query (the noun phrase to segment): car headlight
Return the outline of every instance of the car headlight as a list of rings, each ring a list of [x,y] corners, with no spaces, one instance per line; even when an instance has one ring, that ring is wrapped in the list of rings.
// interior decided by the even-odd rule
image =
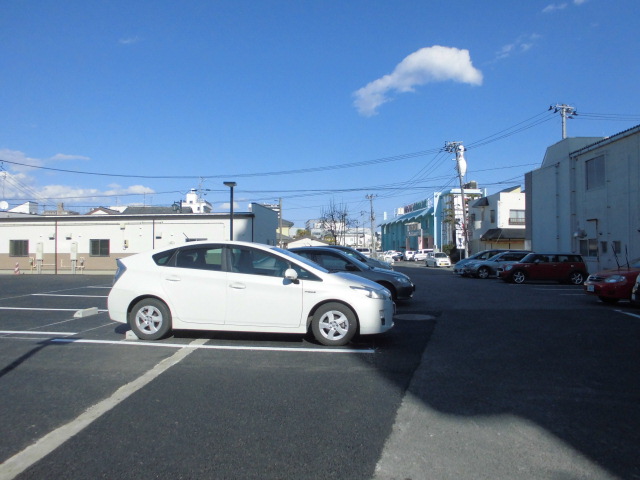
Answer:
[[[375,289],[371,287],[363,286],[351,286],[350,288],[359,292],[369,298],[378,299],[384,299],[390,297],[390,292],[386,289],[382,287],[379,289]]]
[[[509,271],[514,267],[511,265],[506,265],[504,268],[505,271]]]
[[[605,283],[616,283],[623,282],[626,280],[624,276],[620,275],[612,275],[604,280]]]
[[[410,279],[407,277],[397,277],[398,282],[405,285],[410,285],[411,283]]]

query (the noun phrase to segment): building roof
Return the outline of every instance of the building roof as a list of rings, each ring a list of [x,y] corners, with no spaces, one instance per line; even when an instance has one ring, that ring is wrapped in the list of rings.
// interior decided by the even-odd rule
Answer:
[[[155,214],[166,214],[189,213],[193,213],[191,207],[183,206],[181,212],[171,207],[142,206],[129,206],[121,213],[124,215]]]
[[[386,225],[396,223],[404,223],[409,222],[416,219],[433,213],[433,207],[426,207],[421,209],[410,212],[404,214],[398,217],[382,222],[381,225]]]
[[[521,240],[525,239],[525,228],[494,228],[488,230],[479,238],[483,241],[512,240]]]

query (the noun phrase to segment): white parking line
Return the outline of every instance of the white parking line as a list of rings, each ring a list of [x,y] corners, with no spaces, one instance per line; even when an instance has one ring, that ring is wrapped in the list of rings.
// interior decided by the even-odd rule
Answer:
[[[32,335],[41,335],[64,336],[68,336],[77,335],[79,332],[72,332],[38,331],[33,330],[25,331],[17,331],[1,330],[0,334],[15,335],[13,334]]]
[[[165,359],[133,381],[119,388],[108,398],[92,406],[75,419],[42,437],[34,443],[0,465],[0,480],[11,480],[53,451],[99,418],[173,366],[177,364],[194,351],[194,348],[181,348],[170,357]],[[197,339],[190,344],[182,347],[196,346],[207,340]]]
[[[108,298],[108,296],[90,295],[80,295],[60,294],[38,293],[34,294],[31,294],[31,296],[37,296],[58,297],[71,297],[90,298]]]
[[[31,311],[71,311],[75,312],[76,311],[80,309],[71,309],[65,308],[67,309],[57,308],[36,308],[28,307],[30,308],[18,307],[0,307],[0,310],[10,310]]]
[[[46,308],[24,307],[0,307],[0,310],[8,310],[31,311],[71,311],[75,312],[82,309],[77,308],[73,309],[65,308],[66,309],[60,308]],[[98,312],[107,312],[107,309],[98,309]]]
[[[96,340],[65,338],[55,338],[50,341],[54,343],[73,343],[119,345],[134,346],[144,346],[166,348],[186,348],[224,350],[272,351],[287,352],[302,352],[325,353],[363,353],[370,354],[375,353],[375,350],[370,348],[364,349],[327,348],[289,347],[263,347],[255,346],[207,345],[201,344],[195,345],[191,344],[187,345],[183,344],[154,342],[136,341],[118,341]]]
[[[619,313],[620,313],[640,319],[640,315],[629,312],[624,311],[620,310],[614,310]]]

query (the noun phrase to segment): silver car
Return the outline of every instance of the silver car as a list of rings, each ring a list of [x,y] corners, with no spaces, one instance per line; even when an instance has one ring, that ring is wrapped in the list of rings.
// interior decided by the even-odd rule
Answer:
[[[469,276],[484,279],[494,276],[497,276],[498,269],[509,263],[514,263],[519,261],[527,255],[530,251],[508,251],[497,254],[486,260],[476,260],[469,262],[464,265],[465,276]]]
[[[352,257],[337,249],[328,247],[296,247],[289,250],[318,264],[331,272],[348,272],[371,280],[388,289],[391,293],[393,300],[405,300],[410,299],[415,291],[415,285],[407,275],[395,271],[372,267]]]

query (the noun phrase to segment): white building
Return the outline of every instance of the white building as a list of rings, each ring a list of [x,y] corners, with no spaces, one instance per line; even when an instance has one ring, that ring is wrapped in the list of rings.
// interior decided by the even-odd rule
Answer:
[[[16,263],[22,271],[41,271],[60,273],[78,268],[85,271],[115,271],[117,258],[152,249],[198,240],[221,241],[230,239],[231,213],[180,213],[169,207],[130,207],[122,213],[108,209],[96,209],[89,215],[39,215],[4,212],[0,215],[0,270],[14,270]],[[254,202],[249,212],[233,212],[233,240],[254,242],[275,245],[278,225],[277,212]]]
[[[533,251],[549,250],[583,254],[590,272],[611,268],[640,256],[640,125],[607,138],[567,138],[548,148],[540,168],[528,173],[525,178],[527,234]]]
[[[470,203],[469,215],[471,252],[476,252],[488,249],[502,248],[509,249],[529,249],[528,242],[525,242],[525,193],[521,191],[521,186],[506,189],[491,195],[485,196]]]

